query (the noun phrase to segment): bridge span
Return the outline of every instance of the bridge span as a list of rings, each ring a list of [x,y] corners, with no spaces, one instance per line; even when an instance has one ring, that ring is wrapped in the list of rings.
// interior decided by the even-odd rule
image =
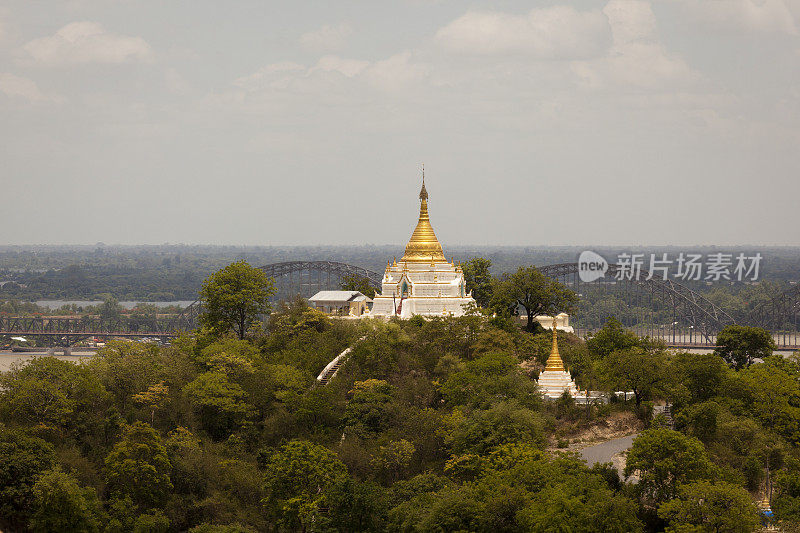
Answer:
[[[615,315],[628,328],[640,335],[661,338],[670,346],[686,348],[708,348],[714,346],[717,332],[729,324],[757,325],[771,330],[780,349],[800,350],[800,285],[761,304],[746,315],[738,316],[716,305],[692,289],[671,280],[647,279],[631,280],[615,279],[617,265],[610,265],[606,278],[589,283],[580,282],[575,262],[539,267],[544,274],[565,284],[577,292],[581,298],[577,312],[570,318],[574,328],[584,334],[590,334]],[[201,307],[197,300],[176,317],[124,317],[110,320],[95,316],[14,317],[0,315],[0,336],[21,336],[47,339],[51,345],[68,346],[90,337],[104,337],[169,339],[196,328]],[[309,297],[319,290],[338,289],[345,278],[352,276],[365,277],[373,288],[380,289],[382,274],[365,268],[334,261],[292,261],[265,265],[259,268],[275,280],[279,298],[289,299],[295,295]]]

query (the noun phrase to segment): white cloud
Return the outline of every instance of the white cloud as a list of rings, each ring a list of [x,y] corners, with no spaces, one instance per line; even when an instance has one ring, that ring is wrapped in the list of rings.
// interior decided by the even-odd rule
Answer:
[[[0,74],[0,92],[11,98],[21,98],[30,102],[38,103],[43,102],[52,102],[61,101],[60,97],[46,95],[41,91],[36,83],[32,80],[6,72]]]
[[[729,0],[724,2],[720,1],[696,0],[680,0],[681,5],[689,15],[699,21],[720,29],[735,31],[784,33],[794,35],[798,34],[797,20],[793,14],[790,6],[782,0]]]
[[[429,68],[425,65],[414,63],[411,52],[402,52],[374,62],[330,55],[323,56],[313,65],[307,66],[291,62],[285,62],[268,65],[249,75],[236,79],[233,84],[246,92],[279,91],[301,94],[317,92],[322,93],[338,90],[348,92],[358,85],[387,90],[403,87],[420,80],[428,74]]]
[[[669,54],[658,39],[656,19],[649,2],[638,0],[610,0],[603,10],[611,28],[613,43],[606,57],[595,60],[573,62],[573,69],[585,85],[594,88],[604,88],[611,87],[668,91],[677,88],[684,88],[699,80],[699,75],[679,57]]]
[[[595,56],[603,52],[608,43],[609,29],[606,19],[600,11],[579,11],[569,6],[555,6],[547,8],[534,9],[524,16],[493,11],[470,11],[440,29],[436,35],[436,41],[450,50],[467,53],[492,55],[513,53],[531,55],[535,57],[553,59],[564,59]]]
[[[74,64],[96,63],[113,64],[149,60],[152,56],[152,48],[140,37],[118,35],[107,31],[99,24],[87,21],[70,23],[58,30],[54,35],[33,40],[24,45],[23,49],[33,59],[38,62],[56,66]]]
[[[329,55],[321,57],[316,66],[309,70],[309,74],[316,71],[333,72],[338,72],[346,77],[351,78],[364,71],[370,65],[369,61],[342,58],[334,55]]]
[[[233,83],[236,87],[246,90],[256,90],[268,85],[273,85],[280,82],[280,80],[286,80],[301,74],[305,74],[307,68],[301,64],[287,61],[271,64],[261,68],[253,73],[236,79]]]
[[[346,43],[347,39],[352,33],[352,29],[347,23],[333,26],[329,25],[324,25],[319,29],[305,33],[300,38],[301,44],[309,49],[322,51],[337,50],[343,47]]]
[[[430,68],[426,65],[414,63],[410,52],[401,52],[386,59],[375,62],[366,70],[366,76],[369,82],[374,86],[389,90],[405,87],[413,83],[418,82],[425,78],[430,72]]]

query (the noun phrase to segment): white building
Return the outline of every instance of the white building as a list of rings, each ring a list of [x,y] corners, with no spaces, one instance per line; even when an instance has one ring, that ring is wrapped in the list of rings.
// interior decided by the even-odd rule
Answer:
[[[427,205],[428,194],[425,188],[424,177],[419,197],[421,203],[418,223],[405,249],[405,253],[401,260],[388,263],[383,277],[381,294],[376,294],[370,316],[398,316],[402,318],[408,318],[414,315],[435,316],[463,316],[465,306],[474,305],[476,301],[466,291],[464,276],[461,267],[446,260],[441,246],[430,223]]]
[[[310,298],[309,301],[314,307],[323,312],[329,314],[343,315],[359,317],[369,312],[368,306],[373,300],[358,291],[320,291]]]

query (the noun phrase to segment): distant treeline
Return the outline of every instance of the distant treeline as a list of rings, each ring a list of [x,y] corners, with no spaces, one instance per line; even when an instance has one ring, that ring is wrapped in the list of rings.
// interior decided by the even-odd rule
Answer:
[[[195,299],[202,281],[213,272],[233,261],[243,259],[255,266],[291,260],[335,260],[382,272],[388,259],[402,256],[403,246],[379,246],[255,247],[166,245],[154,246],[98,246],[4,246],[0,250],[0,300],[79,299],[104,299],[110,296],[120,300],[166,301]],[[492,273],[496,275],[514,270],[523,265],[544,265],[576,261],[584,247],[533,247],[447,246],[447,258],[460,262],[479,256],[492,260]],[[758,248],[763,257],[761,264],[761,279],[786,284],[800,280],[800,248]],[[717,252],[753,254],[754,248],[731,249],[715,247],[681,249],[674,247],[633,248],[615,247],[595,247],[591,248],[613,262],[620,253],[667,253],[674,258],[679,252],[708,254]],[[718,284],[713,286],[697,283],[695,288],[706,292],[723,287]],[[735,287],[724,291],[735,293],[740,289]]]

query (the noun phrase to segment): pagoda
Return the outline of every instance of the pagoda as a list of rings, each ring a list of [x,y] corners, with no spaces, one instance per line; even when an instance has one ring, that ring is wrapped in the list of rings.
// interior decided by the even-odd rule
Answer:
[[[475,304],[475,300],[466,291],[464,275],[460,266],[446,260],[442,247],[435,234],[430,222],[428,210],[428,195],[425,185],[423,168],[422,188],[419,194],[420,206],[419,219],[401,259],[388,262],[383,277],[381,294],[375,294],[372,310],[368,316],[397,316],[401,318],[409,318],[414,315],[433,316],[462,316],[467,305]]]
[[[555,399],[561,397],[566,390],[574,398],[578,397],[579,391],[569,371],[565,369],[558,350],[557,331],[557,319],[553,316],[552,330],[553,334],[552,347],[550,355],[546,363],[545,370],[539,374],[538,381],[539,392],[547,398]]]

